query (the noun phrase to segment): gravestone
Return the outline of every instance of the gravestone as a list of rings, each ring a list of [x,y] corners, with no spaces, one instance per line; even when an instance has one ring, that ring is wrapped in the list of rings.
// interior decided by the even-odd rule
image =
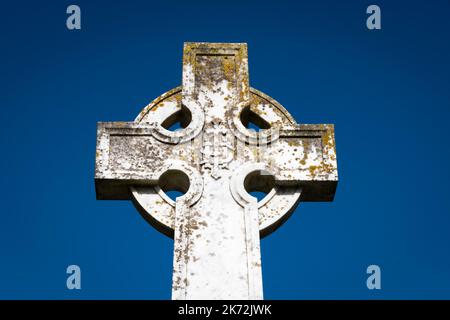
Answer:
[[[280,103],[249,85],[247,45],[231,43],[184,43],[182,85],[163,94],[144,108],[133,122],[98,122],[95,179],[97,200],[132,200],[139,211],[150,224],[163,233],[174,238],[172,299],[263,299],[260,248],[260,239],[277,229],[292,213],[300,201],[333,201],[338,180],[333,125],[298,124]],[[166,193],[174,190],[185,193],[173,200]],[[268,194],[259,201],[249,193],[254,191]],[[180,130],[172,130],[179,123]],[[262,130],[250,130],[252,126]]]

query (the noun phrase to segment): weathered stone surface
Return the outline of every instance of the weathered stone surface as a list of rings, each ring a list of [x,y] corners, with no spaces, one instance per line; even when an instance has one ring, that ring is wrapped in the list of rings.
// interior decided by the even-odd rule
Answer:
[[[98,124],[95,180],[98,199],[131,199],[144,217],[157,229],[174,238],[173,299],[263,299],[260,251],[260,237],[271,233],[287,219],[300,201],[332,201],[338,180],[333,125],[312,125],[298,124],[278,102],[249,86],[247,48],[246,44],[203,43],[186,43],[184,47],[182,86],[167,92],[145,107],[133,122],[104,122]],[[163,191],[175,189],[186,193],[173,201]],[[247,192],[253,190],[267,192],[267,196],[259,202]],[[265,129],[255,133],[246,127],[250,121]],[[179,121],[184,129],[177,131],[167,130],[171,125]]]

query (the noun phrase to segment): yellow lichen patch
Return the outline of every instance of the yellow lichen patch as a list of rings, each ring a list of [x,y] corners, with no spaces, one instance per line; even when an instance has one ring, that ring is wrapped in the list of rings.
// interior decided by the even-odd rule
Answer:
[[[259,96],[255,94],[252,94],[251,97],[251,101],[252,105],[256,107],[257,106],[261,104],[262,104],[262,98]]]
[[[311,165],[308,170],[309,170],[310,175],[312,178],[316,176],[317,172],[315,172],[321,168],[319,166]]]
[[[176,100],[178,105],[180,105],[180,104],[182,100],[182,95],[179,93],[174,96]]]
[[[323,163],[321,168],[323,173],[330,174],[334,173],[335,171],[335,167],[332,165],[328,163]]]
[[[297,147],[299,146],[300,142],[298,139],[287,139],[286,141],[288,145],[292,147],[292,146]]]
[[[325,127],[325,132],[322,136],[322,143],[324,148],[333,148],[334,146],[333,138],[334,136],[334,131],[333,127],[327,127],[326,129]]]
[[[153,106],[153,108],[149,111],[154,112],[158,109],[162,107],[164,107],[164,102],[161,102]]]
[[[183,59],[183,64],[185,65],[189,64],[193,65],[195,54],[192,44],[187,44],[184,46]]]
[[[223,56],[222,63],[223,71],[226,78],[229,82],[233,82],[235,73],[235,63],[233,58],[226,56],[224,58]]]

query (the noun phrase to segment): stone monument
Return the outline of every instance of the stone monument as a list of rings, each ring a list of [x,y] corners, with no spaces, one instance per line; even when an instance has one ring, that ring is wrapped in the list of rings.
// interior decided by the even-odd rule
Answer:
[[[338,179],[333,124],[297,124],[285,108],[274,99],[249,86],[247,45],[240,43],[184,43],[182,85],[163,94],[144,108],[133,122],[98,122],[95,179],[97,200],[132,200],[139,211],[149,223],[163,233],[174,238],[172,299],[263,299],[260,250],[260,239],[277,229],[292,213],[300,201],[333,201]],[[268,193],[261,201],[251,195],[252,190]],[[175,189],[184,194],[173,200],[166,193]],[[180,129],[172,130],[179,123]],[[259,132],[248,127],[260,128]]]

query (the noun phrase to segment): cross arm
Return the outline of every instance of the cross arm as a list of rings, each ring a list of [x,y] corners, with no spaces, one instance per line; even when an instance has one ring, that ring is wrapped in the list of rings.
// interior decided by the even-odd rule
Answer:
[[[278,185],[300,185],[302,189],[301,201],[333,201],[338,179],[336,156],[334,133],[334,126],[330,124],[310,125],[312,124],[302,124],[288,129],[280,130],[278,139],[274,146],[270,148],[271,158],[271,162],[277,167],[275,178]]]
[[[159,136],[161,129],[156,130],[156,125],[151,123],[119,122],[99,122],[97,128],[97,138],[95,172],[95,179],[96,195],[97,199],[109,199],[122,200],[130,198],[130,186],[135,185],[153,185],[157,184],[160,174],[160,169],[166,167],[165,162],[168,160],[179,159],[183,159],[184,156],[182,148],[177,148],[159,140],[155,136]]]

